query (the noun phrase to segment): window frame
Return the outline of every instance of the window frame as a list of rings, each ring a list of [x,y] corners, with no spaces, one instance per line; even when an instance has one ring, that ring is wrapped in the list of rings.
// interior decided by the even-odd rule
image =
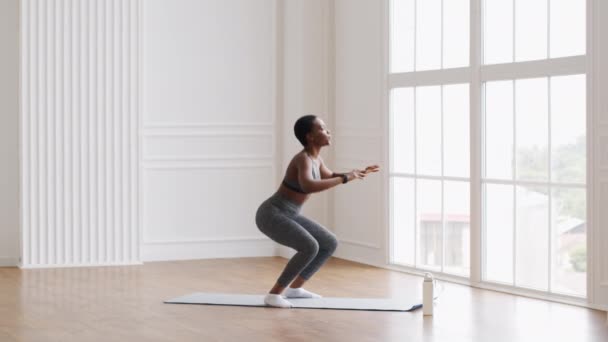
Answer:
[[[385,126],[386,161],[390,163],[392,154],[392,116],[390,110],[390,95],[393,89],[426,86],[439,86],[464,83],[469,84],[470,135],[469,142],[470,174],[468,179],[470,186],[470,277],[439,273],[439,277],[468,285],[570,303],[580,304],[593,298],[592,287],[593,272],[591,243],[594,221],[592,199],[594,195],[592,173],[593,157],[592,153],[593,131],[592,126],[593,110],[593,78],[592,74],[593,40],[592,34],[593,20],[593,0],[586,0],[586,50],[584,55],[550,58],[550,40],[547,41],[547,59],[483,65],[483,0],[470,0],[469,54],[469,66],[447,69],[416,71],[416,63],[410,72],[391,73],[391,0],[384,0],[384,37],[384,66],[386,85],[384,92],[384,112],[388,117]],[[482,277],[483,272],[482,192],[486,179],[482,178],[483,156],[483,90],[485,82],[574,75],[586,75],[586,147],[586,183],[582,188],[586,189],[587,261],[587,289],[585,297],[561,294],[484,281]],[[425,269],[393,263],[393,203],[391,183],[394,177],[405,176],[415,180],[419,178],[426,179],[430,177],[397,173],[390,170],[385,179],[388,206],[387,211],[389,225],[387,237],[387,265],[420,275]],[[548,182],[531,182],[549,186],[563,183]],[[581,188],[580,184],[562,184],[566,186]],[[449,180],[452,177],[446,177],[442,175],[436,179]],[[529,182],[514,180],[516,184]],[[552,255],[550,255],[549,264],[550,269]],[[549,273],[549,285],[552,277]]]

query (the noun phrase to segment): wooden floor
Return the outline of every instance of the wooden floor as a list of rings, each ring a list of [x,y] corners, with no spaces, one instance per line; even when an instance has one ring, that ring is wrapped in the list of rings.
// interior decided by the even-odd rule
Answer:
[[[276,257],[147,263],[142,266],[23,270],[13,268],[0,268],[0,341],[317,341],[601,341],[608,342],[608,329],[605,312],[515,296],[446,283],[444,291],[436,304],[434,317],[423,317],[421,309],[411,313],[264,308],[162,304],[163,300],[193,292],[229,292],[248,294],[264,294],[275,280],[287,260]],[[338,259],[331,259],[309,283],[307,288],[326,296],[371,297],[398,297],[420,290],[421,278],[397,272],[367,266]]]

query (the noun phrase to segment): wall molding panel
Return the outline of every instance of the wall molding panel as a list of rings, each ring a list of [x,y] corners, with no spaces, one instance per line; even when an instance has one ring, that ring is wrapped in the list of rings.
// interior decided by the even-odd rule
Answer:
[[[211,123],[195,122],[151,122],[149,123],[145,123],[143,127],[144,130],[161,128],[162,129],[177,129],[200,128],[215,128],[219,127],[224,128],[266,128],[271,131],[275,123],[271,122],[263,123],[265,122],[240,122],[236,123],[226,122]]]
[[[190,163],[190,160],[179,160],[160,163],[149,162],[143,164],[143,170],[169,170],[192,169],[256,169],[260,168],[265,169],[271,169],[274,174],[274,164],[261,162],[262,163],[242,163],[239,158],[237,163],[230,163],[224,159],[222,163],[210,163],[206,164],[196,163]],[[194,160],[198,162],[202,160]],[[185,162],[183,163],[177,163],[179,162]]]
[[[221,132],[205,133],[185,132],[164,133],[145,134],[143,138],[143,155],[144,161],[153,160],[186,160],[209,159],[232,159],[236,158],[249,159],[272,159],[274,151],[274,135],[270,133],[246,132]]]
[[[144,261],[265,256],[275,256],[275,247],[273,242],[259,232],[255,226],[255,208],[263,199],[265,189],[271,187],[271,179],[263,175],[274,175],[274,163],[270,160],[266,162],[261,161],[250,164],[240,161],[231,165],[228,160],[206,165],[197,163],[180,165],[168,162],[160,163],[156,166],[145,166],[143,176],[145,195],[143,224],[145,228],[142,239],[142,257]],[[253,184],[248,179],[257,179]]]
[[[144,70],[146,79],[143,99],[144,111],[142,122],[142,182],[143,186],[142,217],[142,257],[144,261],[260,256],[275,255],[275,244],[259,232],[255,224],[255,211],[259,205],[275,188],[277,144],[276,124],[277,116],[277,48],[276,33],[278,0],[264,0],[253,2],[249,0],[211,1],[172,0],[170,7],[165,0],[150,0],[145,2]]]
[[[253,237],[249,237],[243,236],[245,237],[231,238],[216,238],[194,239],[170,240],[148,240],[144,239],[143,244],[153,245],[176,244],[202,243],[228,242],[258,241],[266,241],[268,238],[261,236]]]
[[[182,243],[146,243],[142,245],[142,258],[147,261],[186,260],[220,258],[264,257],[275,256],[276,243],[266,237],[256,240],[205,241],[190,241]]]
[[[21,94],[22,110],[21,151],[23,163],[22,178],[22,267],[80,266],[140,263],[140,225],[139,210],[140,176],[139,165],[140,153],[139,130],[141,111],[141,0],[22,0],[21,11],[22,40]]]

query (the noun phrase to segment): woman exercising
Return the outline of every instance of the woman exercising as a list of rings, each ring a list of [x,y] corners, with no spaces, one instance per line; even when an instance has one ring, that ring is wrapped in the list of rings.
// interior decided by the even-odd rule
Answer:
[[[294,132],[304,149],[295,155],[288,165],[284,179],[277,192],[261,204],[256,213],[256,224],[260,231],[276,242],[295,249],[297,253],[290,259],[281,275],[264,300],[267,305],[277,307],[288,308],[293,305],[281,295],[285,289],[285,298],[317,298],[322,297],[301,287],[323,265],[336,249],[337,241],[335,235],[319,224],[301,215],[300,209],[311,193],[320,192],[355,179],[363,179],[367,174],[379,171],[378,165],[369,166],[364,170],[353,170],[348,173],[333,173],[324,163],[320,155],[321,148],[330,145],[331,138],[329,130],[321,119],[313,115],[307,115],[298,119],[294,126]]]

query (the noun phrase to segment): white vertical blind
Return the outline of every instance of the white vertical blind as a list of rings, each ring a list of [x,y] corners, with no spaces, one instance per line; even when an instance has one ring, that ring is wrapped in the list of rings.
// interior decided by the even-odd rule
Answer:
[[[22,158],[22,267],[66,265],[130,264],[139,262],[139,147],[138,128],[140,120],[141,74],[141,0],[23,0],[21,6],[22,68],[21,72],[22,98],[21,154]]]

